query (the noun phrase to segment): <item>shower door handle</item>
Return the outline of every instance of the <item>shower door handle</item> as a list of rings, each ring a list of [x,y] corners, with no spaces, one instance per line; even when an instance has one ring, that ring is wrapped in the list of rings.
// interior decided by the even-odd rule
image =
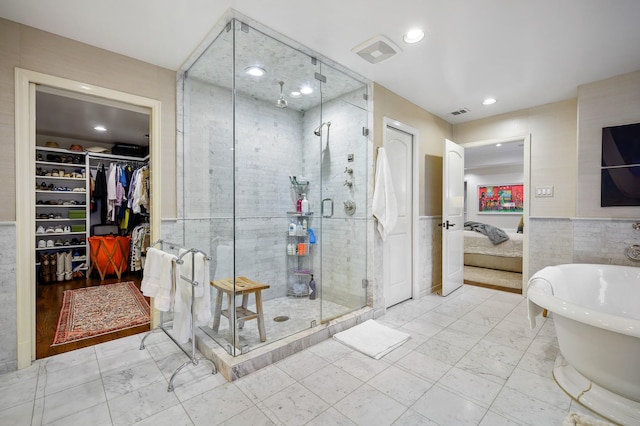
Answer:
[[[323,217],[328,218],[332,217],[334,213],[334,203],[332,199],[330,198],[326,198],[322,200],[321,211]],[[330,205],[330,213],[328,213],[329,209],[328,205],[329,207]]]

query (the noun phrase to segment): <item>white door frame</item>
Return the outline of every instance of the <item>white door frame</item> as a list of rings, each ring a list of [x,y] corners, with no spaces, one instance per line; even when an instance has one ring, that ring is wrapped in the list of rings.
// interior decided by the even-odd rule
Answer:
[[[16,254],[17,360],[19,369],[28,367],[36,355],[36,339],[35,292],[36,288],[34,251],[35,245],[35,229],[33,225],[35,216],[35,148],[36,144],[35,111],[35,89],[38,84],[68,91],[125,103],[150,109],[149,140],[150,184],[151,188],[160,188],[161,166],[160,156],[161,150],[161,102],[156,100],[24,69],[15,68],[15,157],[16,199]],[[154,241],[161,232],[161,191],[155,191],[152,196],[150,210],[151,240]]]
[[[489,145],[493,145],[499,143],[506,143],[519,141],[523,141],[524,145],[523,173],[524,179],[524,198],[523,219],[524,223],[523,236],[523,269],[522,276],[523,280],[522,287],[522,294],[526,297],[526,284],[529,274],[529,216],[531,200],[530,198],[531,190],[530,186],[531,182],[530,178],[531,156],[531,135],[528,133],[524,135],[495,139],[484,140],[459,144],[465,148],[471,148]]]
[[[411,298],[415,298],[419,295],[418,278],[419,241],[418,234],[419,230],[418,223],[419,197],[418,199],[419,190],[418,186],[419,180],[418,155],[419,141],[419,131],[414,128],[389,117],[383,117],[383,148],[387,142],[387,128],[391,127],[412,135],[412,201],[411,224],[412,230],[411,234],[412,246],[411,260],[412,264],[411,277],[412,285]],[[389,259],[383,259],[383,264],[387,263]],[[385,290],[388,283],[384,282],[383,287]],[[385,299],[385,310],[387,308]]]

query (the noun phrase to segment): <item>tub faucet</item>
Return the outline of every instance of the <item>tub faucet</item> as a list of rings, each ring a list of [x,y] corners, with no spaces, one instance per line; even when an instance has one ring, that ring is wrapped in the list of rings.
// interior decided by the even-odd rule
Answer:
[[[352,181],[346,180],[345,179],[344,186],[350,187],[348,188],[351,188],[353,184]]]

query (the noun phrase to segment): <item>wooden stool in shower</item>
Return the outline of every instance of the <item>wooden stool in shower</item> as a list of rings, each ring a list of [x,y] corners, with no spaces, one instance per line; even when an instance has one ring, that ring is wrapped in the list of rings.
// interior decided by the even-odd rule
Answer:
[[[242,295],[242,305],[233,308],[235,304],[233,295],[234,291],[234,278],[220,279],[211,281],[211,285],[218,290],[216,300],[214,311],[213,330],[217,333],[220,323],[220,317],[224,316],[229,319],[230,329],[236,320],[241,329],[245,321],[257,319],[260,338],[261,343],[266,341],[266,332],[263,312],[261,290],[270,288],[270,285],[256,282],[245,277],[241,276],[235,278],[235,296]],[[252,292],[255,294],[256,306],[256,312],[247,309],[249,296]],[[222,309],[222,305],[223,293],[227,295],[228,303],[228,309]],[[238,347],[237,340],[235,346]]]

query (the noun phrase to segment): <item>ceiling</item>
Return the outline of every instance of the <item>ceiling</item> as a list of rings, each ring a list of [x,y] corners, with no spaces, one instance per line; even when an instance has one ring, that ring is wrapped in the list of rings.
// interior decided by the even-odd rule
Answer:
[[[482,0],[395,0],[351,0],[347,2],[321,2],[306,0],[186,0],[178,2],[150,0],[95,2],[80,0],[1,0],[0,16],[21,23],[173,70],[179,69],[219,20],[232,8],[394,92],[453,124],[576,97],[579,85],[640,69],[640,0]],[[370,64],[352,51],[354,47],[378,35],[384,35],[401,48],[402,52],[378,64]],[[425,40],[413,45],[402,42],[403,33],[413,26],[421,26],[426,32]],[[498,101],[490,106],[482,106],[481,100],[492,96]],[[453,116],[450,112],[468,107],[469,113]]]

